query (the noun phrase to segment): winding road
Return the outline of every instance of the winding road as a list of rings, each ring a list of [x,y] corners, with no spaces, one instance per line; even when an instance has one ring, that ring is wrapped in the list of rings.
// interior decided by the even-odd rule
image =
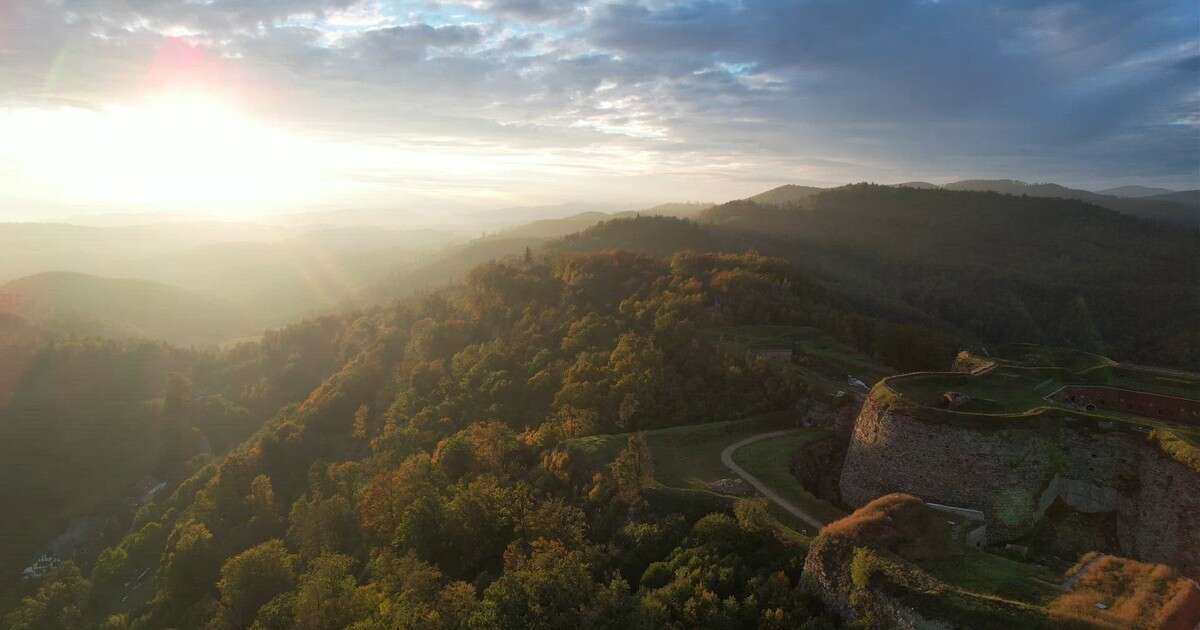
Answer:
[[[792,503],[771,489],[758,479],[733,461],[732,455],[738,449],[749,444],[762,440],[781,436],[796,431],[796,428],[765,433],[752,436],[730,445],[723,449],[720,457],[723,464],[769,500],[819,531],[825,524]]]

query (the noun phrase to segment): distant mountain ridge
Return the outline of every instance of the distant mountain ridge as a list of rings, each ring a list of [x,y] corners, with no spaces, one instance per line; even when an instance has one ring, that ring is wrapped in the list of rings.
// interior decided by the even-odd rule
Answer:
[[[1070,188],[1054,183],[1041,183],[1033,184],[1013,179],[970,179],[939,185],[924,181],[910,181],[892,185],[899,188],[985,192],[1022,196],[1069,199],[1084,201],[1124,214],[1171,224],[1200,227],[1200,191],[1171,191],[1166,189],[1131,186],[1109,189],[1122,194],[1106,194]],[[823,188],[788,184],[771,189],[748,198],[758,204],[781,207],[796,206],[810,206],[818,193],[839,188]]]
[[[1171,223],[1194,226],[1200,226],[1200,207],[1188,207],[1176,201],[1153,198],[1131,198],[1106,195],[1079,189],[1074,189],[1051,183],[1030,184],[1016,180],[965,180],[944,185],[944,189],[995,192],[1008,194],[1081,200],[1125,214]]]
[[[660,204],[647,208],[610,213],[595,211],[588,211],[561,218],[541,219],[511,227],[485,238],[513,239],[518,238],[557,238],[581,231],[605,221],[618,218],[630,218],[638,216],[662,216],[678,218],[693,218],[716,204],[701,202],[675,202]]]
[[[750,197],[749,200],[763,204],[781,206],[803,204],[826,189],[817,187],[787,184],[769,190]]]
[[[1177,192],[1162,189],[1131,186],[1109,189],[1102,193],[1070,188],[1054,183],[1040,183],[1032,184],[1018,180],[1006,179],[973,179],[953,182],[940,186],[926,182],[916,181],[896,184],[895,187],[984,192],[992,192],[1011,195],[1081,200],[1128,215],[1177,225],[1200,226],[1200,191],[1187,191]]]
[[[421,264],[408,267],[390,275],[385,281],[369,287],[364,292],[363,302],[378,301],[378,296],[396,297],[434,288],[463,278],[474,267],[487,262],[521,255],[526,249],[539,250],[557,240],[591,232],[593,237],[602,232],[592,232],[593,228],[620,219],[663,217],[677,219],[690,219],[700,216],[716,204],[705,202],[668,202],[642,209],[611,213],[590,211],[559,218],[541,219],[511,227],[465,243],[452,245],[430,255]],[[560,246],[567,250],[571,246]],[[577,246],[584,241],[576,241]]]
[[[1200,207],[1200,189],[1176,191],[1145,198],[1145,199],[1178,203],[1194,208]]]
[[[1149,187],[1134,185],[1128,186],[1121,186],[1098,191],[1099,194],[1129,198],[1141,198],[1172,194],[1177,191],[1164,188]]]
[[[108,278],[73,272],[46,272],[14,280],[0,287],[0,313],[21,318],[47,331],[75,335],[119,338],[136,337],[159,339],[180,345],[215,344],[258,331],[257,319],[232,305],[170,285],[143,280]]]
[[[741,200],[714,207],[701,216],[700,222],[754,238],[757,252],[786,257],[802,267],[818,270],[843,288],[856,287],[864,297],[881,297],[978,332],[1005,330],[1015,338],[1042,338],[1078,346],[1110,344],[1115,355],[1147,355],[1162,363],[1193,366],[1200,357],[1200,349],[1190,335],[1200,314],[1196,258],[1200,245],[1197,232],[1143,220],[1081,200],[859,184],[831,189],[816,194],[803,209]],[[1143,327],[1178,332],[1171,341]],[[1075,309],[1075,323],[1062,314]]]

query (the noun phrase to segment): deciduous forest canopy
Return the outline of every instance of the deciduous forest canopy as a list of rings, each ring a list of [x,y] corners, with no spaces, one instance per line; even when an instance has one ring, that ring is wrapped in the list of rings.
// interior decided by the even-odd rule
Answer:
[[[723,514],[695,497],[658,494],[641,481],[651,465],[636,437],[612,461],[583,458],[568,446],[573,439],[746,417],[783,410],[829,394],[805,367],[765,360],[712,330],[775,325],[814,327],[872,360],[901,371],[944,368],[963,344],[1035,339],[1183,366],[1196,364],[1196,264],[1200,236],[1075,201],[859,185],[772,205],[748,200],[714,206],[692,220],[654,216],[611,219],[510,258],[477,266],[451,286],[364,310],[308,320],[222,350],[184,350],[148,341],[90,340],[45,333],[1,413],[5,501],[24,505],[19,518],[6,520],[4,566],[9,576],[73,516],[121,500],[128,486],[147,476],[168,480],[168,487],[128,520],[108,524],[114,545],[81,566],[68,563],[8,607],[11,628],[103,623],[144,627],[518,627],[690,627],[711,624],[824,627],[836,618],[798,588],[803,549],[749,502]]]
[[[1191,630],[1200,617],[1200,247],[1200,8],[1194,0],[294,0],[248,1],[0,0],[0,505],[0,630],[736,630],[926,627]]]

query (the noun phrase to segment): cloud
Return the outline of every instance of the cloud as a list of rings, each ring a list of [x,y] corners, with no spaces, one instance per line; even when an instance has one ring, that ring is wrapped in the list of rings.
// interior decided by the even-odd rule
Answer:
[[[937,162],[946,154],[1012,169],[1024,155],[1043,155],[1084,162],[1096,157],[1091,151],[1128,151],[1130,128],[1142,129],[1167,157],[1181,155],[1174,147],[1197,139],[1194,127],[1148,132],[1169,118],[1160,105],[1180,102],[1196,85],[1170,68],[1183,62],[1122,70],[1121,63],[1156,50],[1188,44],[1194,54],[1196,8],[1183,3],[1137,2],[1111,6],[1106,3],[864,2],[746,0],[740,3],[702,2],[608,5],[599,11],[591,33],[598,45],[653,64],[662,78],[675,82],[674,94],[714,117],[762,120],[769,134],[757,134],[771,150],[787,151],[783,144],[858,152],[862,157],[904,159]],[[1200,157],[1193,152],[1183,161],[1157,160],[1158,172],[1194,176]],[[756,73],[770,74],[774,93],[753,89],[754,83],[730,79]]]
[[[482,39],[482,33],[479,27],[451,25],[437,27],[422,23],[384,28],[369,31],[362,35],[363,44],[380,47],[382,55],[398,50],[424,49],[432,47],[443,48],[468,46],[478,44]]]
[[[504,16],[525,20],[542,21],[563,17],[574,13],[582,6],[587,4],[586,0],[489,0],[481,4],[481,8],[491,11]]]
[[[796,179],[817,183],[867,179],[1006,176],[1092,186],[1135,175],[1158,184],[1193,186],[1200,167],[1199,58],[1195,28],[1200,12],[1191,0],[1135,0],[1130,2],[866,0],[411,0],[239,0],[138,2],[90,0],[68,3],[17,2],[0,9],[0,107],[67,101],[99,106],[143,89],[157,59],[179,42],[201,53],[211,69],[279,123],[335,135],[346,141],[445,142],[599,161],[621,154],[661,164],[662,186],[638,183],[656,196],[702,176],[721,181],[713,187],[735,197],[764,182]]]

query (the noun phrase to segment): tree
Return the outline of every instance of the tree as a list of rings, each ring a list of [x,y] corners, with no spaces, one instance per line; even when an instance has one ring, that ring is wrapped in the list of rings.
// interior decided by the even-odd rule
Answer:
[[[295,592],[287,592],[277,596],[259,608],[251,630],[292,630],[296,627],[295,620],[295,610],[297,597]]]
[[[190,520],[177,525],[168,542],[168,550],[164,555],[162,573],[167,591],[174,597],[184,600],[189,600],[211,589],[219,572],[220,562],[211,532],[204,524],[194,520]]]
[[[122,545],[106,549],[100,553],[93,567],[91,577],[92,588],[91,593],[92,601],[99,608],[107,604],[108,600],[115,598],[120,592],[124,584],[128,568],[129,558],[126,550]]]
[[[247,527],[251,540],[259,540],[276,535],[281,531],[283,524],[276,501],[271,478],[264,474],[259,474],[250,483],[250,493],[246,498],[250,513],[250,517]]]
[[[341,630],[366,615],[356,591],[357,583],[352,573],[353,560],[347,556],[327,554],[313,560],[301,580],[294,607],[296,630]]]
[[[661,400],[665,387],[665,357],[661,350],[656,347],[652,340],[635,333],[628,333],[621,336],[609,359],[609,365],[616,378],[613,388],[613,395],[619,403],[618,416],[618,426],[628,431],[636,431],[646,427],[647,419],[667,415],[659,413],[662,408]]]
[[[165,473],[171,470],[185,459],[188,453],[188,439],[192,424],[192,403],[194,396],[191,382],[185,375],[172,371],[167,377],[162,413],[162,448],[159,467],[160,473]]]
[[[597,589],[591,577],[590,568],[580,551],[567,549],[561,542],[538,540],[532,543],[528,554],[518,549],[511,549],[506,555],[506,569],[504,575],[485,590],[483,604],[474,620],[477,625],[505,629],[527,628],[531,630],[572,630],[585,627]]]
[[[350,501],[340,494],[331,497],[311,496],[302,497],[294,503],[288,520],[289,524],[287,538],[303,559],[311,559],[325,553],[351,553],[358,547],[362,538],[357,513]]]
[[[626,448],[622,450],[611,466],[612,473],[616,484],[618,497],[628,504],[633,505],[640,502],[642,489],[653,477],[652,466],[644,433],[639,432],[633,434],[628,438]]]
[[[227,626],[235,628],[245,627],[254,619],[259,608],[280,594],[293,588],[296,580],[295,557],[289,553],[281,541],[274,539],[251,548],[229,559],[221,569],[221,577],[217,585],[223,610],[223,616]]]
[[[371,481],[359,501],[359,510],[364,527],[387,541],[393,540],[409,508],[417,498],[435,494],[433,482],[434,472],[431,458],[424,452],[407,457],[395,470],[378,475]]]
[[[5,628],[13,630],[82,630],[86,629],[87,607],[90,585],[73,562],[67,562],[44,578],[36,593],[23,599],[18,607],[3,618]]]

